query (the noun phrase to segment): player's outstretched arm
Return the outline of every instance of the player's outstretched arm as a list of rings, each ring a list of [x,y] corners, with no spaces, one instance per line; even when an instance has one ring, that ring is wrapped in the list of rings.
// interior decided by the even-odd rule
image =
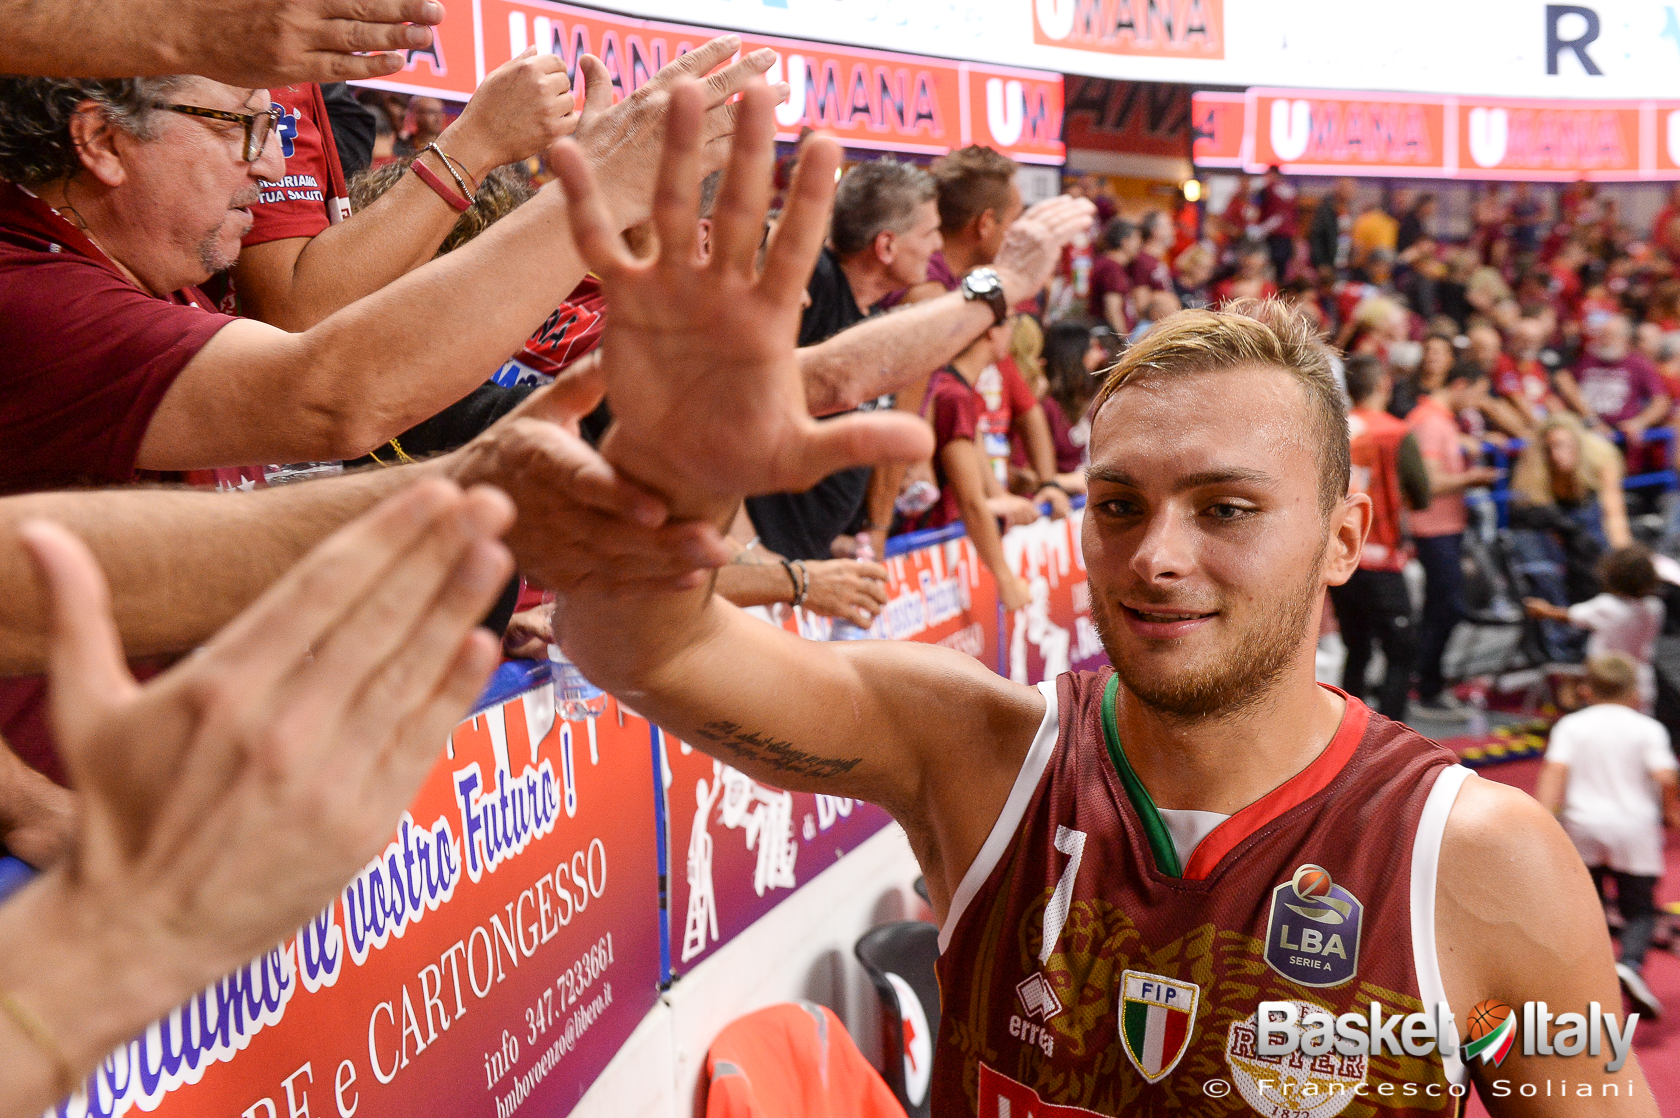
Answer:
[[[623,474],[665,498],[675,515],[727,527],[743,495],[802,490],[843,466],[925,458],[932,434],[915,416],[875,413],[816,423],[808,414],[794,347],[801,292],[824,234],[839,150],[827,140],[809,142],[761,275],[755,265],[771,184],[774,94],[755,85],[742,98],[732,159],[715,206],[711,259],[695,264],[699,89],[675,92],[654,211],[659,251],[638,261],[622,250],[586,162],[565,143],[556,162],[572,207],[577,243],[603,280],[611,312],[600,353],[616,423],[603,442],[605,455]],[[748,617],[704,589],[639,597],[567,594],[556,617],[560,642],[588,676],[667,728],[751,775],[787,787],[869,798],[897,814],[922,852],[935,845],[961,870],[997,814],[1044,709],[1037,693],[1001,680],[970,658],[944,650],[875,641],[840,647],[807,642]],[[957,773],[975,806],[952,811],[942,796]]]
[[[1583,862],[1559,824],[1534,799],[1505,785],[1470,776],[1452,808],[1442,846],[1436,897],[1437,946],[1445,989],[1462,1038],[1474,1006],[1490,998],[1509,1006],[1521,1024],[1525,1002],[1544,1002],[1549,1014],[1587,1014],[1595,1002],[1601,1012],[1611,1014],[1618,1033],[1628,1026],[1601,906]],[[1610,1023],[1600,1020],[1600,1055],[1526,1055],[1522,1036],[1499,1065],[1471,1060],[1480,1095],[1494,1118],[1609,1115],[1657,1117],[1657,1107],[1631,1049],[1619,1065]],[[1564,1025],[1553,1019],[1548,1034],[1555,1040]],[[1533,1084],[1534,1097],[1523,1098],[1523,1084]]]
[[[989,304],[939,289],[938,295],[883,315],[873,316],[819,344],[798,350],[810,413],[821,416],[846,410],[872,398],[924,383],[929,375],[961,352],[994,322]],[[994,263],[1010,306],[1035,295],[1050,279],[1063,247],[1090,224],[1096,208],[1087,200],[1061,196],[1036,203],[1009,227]],[[922,392],[911,392],[918,406]]]

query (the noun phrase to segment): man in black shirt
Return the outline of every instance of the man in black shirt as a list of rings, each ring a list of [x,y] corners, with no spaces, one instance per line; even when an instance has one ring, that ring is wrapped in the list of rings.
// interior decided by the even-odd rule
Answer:
[[[815,346],[867,317],[870,308],[889,293],[926,280],[929,259],[941,245],[935,183],[929,174],[915,165],[885,158],[856,165],[840,181],[835,200],[829,242],[821,253],[808,286],[810,304],[803,313],[798,343],[800,347]],[[804,493],[768,495],[747,500],[748,514],[765,547],[785,557],[810,560],[831,558],[831,541],[851,527],[865,504],[870,471],[865,468],[838,472]],[[862,411],[890,403],[890,396],[859,405]]]

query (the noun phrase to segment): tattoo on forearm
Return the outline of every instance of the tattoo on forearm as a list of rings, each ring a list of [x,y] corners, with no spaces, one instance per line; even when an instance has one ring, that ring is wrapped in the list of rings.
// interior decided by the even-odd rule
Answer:
[[[704,723],[699,733],[707,741],[721,746],[742,757],[788,773],[822,779],[844,775],[857,766],[863,758],[832,758],[816,756],[797,749],[789,742],[743,728],[739,723],[726,720],[717,720]]]

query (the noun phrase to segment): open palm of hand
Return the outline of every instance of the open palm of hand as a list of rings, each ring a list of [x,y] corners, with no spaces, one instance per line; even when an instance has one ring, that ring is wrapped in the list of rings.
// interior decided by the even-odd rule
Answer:
[[[623,472],[664,493],[678,515],[698,516],[742,495],[804,490],[839,469],[860,465],[919,460],[931,453],[932,433],[918,418],[900,413],[855,414],[820,423],[809,417],[795,351],[801,296],[825,233],[840,151],[830,140],[808,141],[782,217],[758,266],[772,186],[775,93],[759,82],[743,93],[730,160],[714,211],[711,259],[700,265],[695,248],[706,94],[689,81],[674,89],[654,200],[655,252],[634,259],[621,241],[587,161],[575,146],[560,144],[555,162],[571,205],[572,232],[588,261],[603,278],[609,309],[601,359],[615,423],[602,450]]]

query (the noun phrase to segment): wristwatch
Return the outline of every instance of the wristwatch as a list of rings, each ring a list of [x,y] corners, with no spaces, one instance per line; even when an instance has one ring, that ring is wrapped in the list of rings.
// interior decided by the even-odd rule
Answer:
[[[985,301],[991,308],[994,315],[994,326],[1003,323],[1008,316],[1009,310],[999,274],[992,267],[981,267],[973,270],[963,279],[960,288],[965,298],[971,301]]]

